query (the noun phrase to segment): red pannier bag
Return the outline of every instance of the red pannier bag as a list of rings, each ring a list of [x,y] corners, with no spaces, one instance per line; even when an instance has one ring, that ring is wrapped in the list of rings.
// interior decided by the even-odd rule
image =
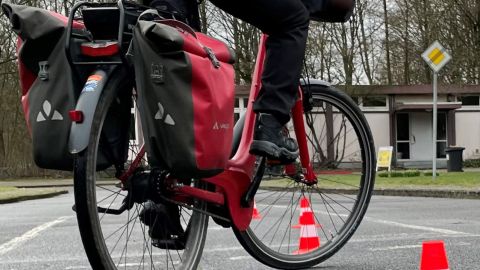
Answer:
[[[206,35],[193,31],[188,25],[173,20],[153,21],[139,20],[134,30],[131,52],[134,64],[138,97],[138,103],[149,163],[153,166],[169,171],[173,176],[184,179],[210,177],[223,171],[230,156],[233,132],[234,88],[234,55],[231,49],[222,42]]]

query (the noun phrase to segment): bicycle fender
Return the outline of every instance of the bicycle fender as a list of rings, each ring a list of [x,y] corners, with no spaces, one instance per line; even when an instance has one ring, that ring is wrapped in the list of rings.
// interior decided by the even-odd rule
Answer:
[[[103,70],[99,69],[90,75],[78,99],[75,110],[83,113],[83,121],[77,122],[72,121],[69,140],[69,150],[71,154],[76,154],[86,149],[88,145],[94,115],[99,99],[108,79],[107,72]]]
[[[318,85],[326,87],[330,87],[331,85],[331,84],[323,80],[317,79],[303,78],[300,80],[300,84],[301,86],[312,85]]]

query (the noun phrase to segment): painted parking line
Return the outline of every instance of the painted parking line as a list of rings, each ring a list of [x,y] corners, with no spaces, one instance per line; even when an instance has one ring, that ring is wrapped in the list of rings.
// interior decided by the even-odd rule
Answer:
[[[238,256],[234,257],[230,257],[229,259],[234,261],[239,260],[253,259],[253,257],[249,256]]]
[[[38,236],[42,231],[46,230],[51,227],[66,221],[68,219],[73,217],[71,216],[64,216],[57,219],[43,224],[32,229],[24,234],[9,241],[1,245],[0,246],[0,255],[2,255],[12,250],[13,250],[22,244]]]
[[[365,221],[377,223],[404,228],[417,230],[428,231],[441,234],[450,235],[463,235],[468,236],[472,234],[463,232],[451,230],[425,226],[402,223],[393,221],[374,218],[369,217],[365,216],[363,220]],[[324,215],[332,215],[328,212],[315,210],[312,212]],[[279,205],[274,205],[273,208],[287,208],[287,206]],[[339,214],[335,214],[341,217],[347,217],[350,215],[344,214]]]
[[[452,235],[471,235],[468,233],[451,230],[432,227],[416,225],[409,224],[391,221],[367,217],[364,218],[365,222],[366,221],[372,222],[399,227],[417,230],[428,231],[441,234]]]
[[[403,245],[399,246],[391,246],[385,247],[371,248],[368,250],[373,251],[387,251],[403,249],[415,249],[420,248],[423,246],[421,245]],[[472,243],[460,242],[459,243],[451,244],[447,245],[450,246],[470,246],[471,244]]]

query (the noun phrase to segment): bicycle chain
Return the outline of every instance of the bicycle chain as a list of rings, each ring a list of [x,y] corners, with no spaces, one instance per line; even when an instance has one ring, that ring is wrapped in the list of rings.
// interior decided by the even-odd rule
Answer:
[[[231,220],[222,216],[209,212],[205,210],[200,209],[189,205],[185,203],[179,202],[166,197],[162,195],[160,195],[160,197],[161,199],[174,204],[184,207],[193,211],[196,211],[203,214],[220,219],[227,222],[232,222]]]

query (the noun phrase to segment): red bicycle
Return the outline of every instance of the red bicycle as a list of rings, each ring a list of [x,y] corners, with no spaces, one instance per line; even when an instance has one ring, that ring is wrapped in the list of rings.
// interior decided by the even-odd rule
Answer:
[[[285,166],[283,177],[274,180],[262,179],[269,164],[266,160],[249,154],[249,147],[252,141],[255,119],[252,104],[259,92],[265,54],[265,34],[261,38],[247,110],[235,125],[232,155],[224,172],[211,178],[182,180],[169,177],[168,173],[162,173],[149,166],[143,145],[141,128],[137,125],[129,146],[129,159],[124,165],[112,168],[101,168],[97,166],[105,151],[104,145],[111,115],[123,110],[131,110],[136,118],[136,92],[132,91],[135,79],[129,67],[122,59],[128,45],[120,33],[119,44],[126,43],[124,50],[119,52],[120,62],[98,63],[98,70],[111,65],[103,77],[107,78],[97,104],[92,105],[91,130],[86,148],[76,154],[74,174],[75,178],[75,209],[84,246],[93,269],[195,269],[199,264],[207,235],[209,216],[217,223],[224,227],[231,227],[240,243],[255,259],[271,267],[286,269],[295,269],[311,267],[329,258],[342,248],[357,229],[367,209],[373,189],[375,176],[375,150],[373,140],[367,121],[353,100],[346,94],[319,80],[302,79],[299,97],[292,111],[293,128],[285,130],[297,140],[300,150],[299,163]],[[187,235],[184,248],[157,248],[148,231],[149,227],[140,220],[139,215],[147,203],[160,200],[178,205],[181,212],[181,222]],[[299,239],[306,231],[320,242],[315,247],[299,250]],[[302,212],[309,212],[313,220],[312,226],[297,228]],[[261,219],[252,219],[254,200]],[[72,9],[74,14],[85,2]],[[119,0],[120,11],[126,9]],[[95,5],[87,3],[87,8]]]

